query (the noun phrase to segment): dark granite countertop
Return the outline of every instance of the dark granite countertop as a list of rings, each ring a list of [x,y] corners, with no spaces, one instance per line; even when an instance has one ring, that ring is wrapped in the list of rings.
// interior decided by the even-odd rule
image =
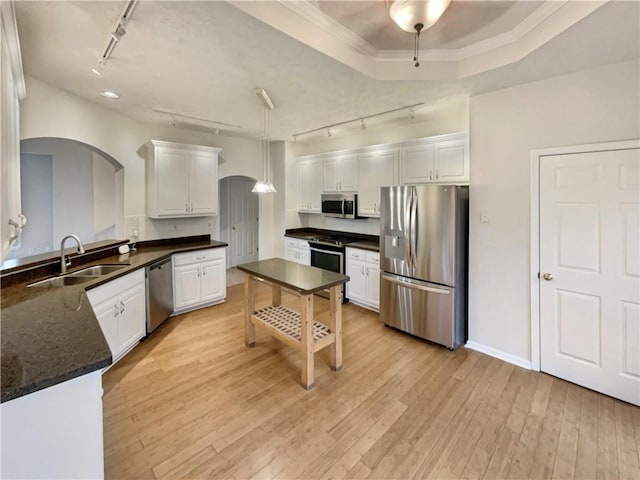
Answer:
[[[379,242],[369,241],[359,241],[357,242],[350,243],[346,246],[349,248],[355,248],[372,251],[379,252]]]
[[[379,236],[363,234],[313,228],[303,227],[304,228],[289,229],[285,231],[285,236],[305,240],[309,240],[323,236],[331,236],[350,237],[355,240],[354,242],[347,244],[347,247],[359,248],[379,252]]]
[[[70,272],[81,269],[92,264],[114,263],[127,264],[122,269],[78,286],[52,287],[26,287],[35,280],[28,272],[2,276],[0,331],[1,335],[1,402],[8,401],[108,366],[112,363],[111,353],[86,295],[85,291],[96,287],[176,253],[211,248],[227,247],[226,243],[201,238],[197,241],[179,239],[142,243],[138,250],[118,256],[116,248],[103,253],[103,257],[81,265],[74,265]]]
[[[258,261],[237,266],[238,270],[255,275],[255,276],[272,282],[285,287],[302,294],[310,294],[331,287],[345,283],[349,281],[350,277],[331,271],[309,266],[278,258]]]

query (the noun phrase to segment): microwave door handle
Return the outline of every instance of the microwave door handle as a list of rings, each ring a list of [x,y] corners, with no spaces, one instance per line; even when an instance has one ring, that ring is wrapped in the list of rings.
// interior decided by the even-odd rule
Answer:
[[[346,208],[347,199],[343,199],[341,204],[342,210],[342,216],[345,216]]]

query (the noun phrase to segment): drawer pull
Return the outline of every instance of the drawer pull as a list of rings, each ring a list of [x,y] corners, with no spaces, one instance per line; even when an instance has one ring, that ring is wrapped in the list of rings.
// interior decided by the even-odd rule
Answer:
[[[197,259],[195,260],[202,260],[206,258],[206,256],[200,256],[195,258]]]

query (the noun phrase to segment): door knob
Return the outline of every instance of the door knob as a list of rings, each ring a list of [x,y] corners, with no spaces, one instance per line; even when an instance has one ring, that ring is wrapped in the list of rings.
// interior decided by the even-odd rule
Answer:
[[[235,230],[237,228],[234,226],[232,226],[232,230]]]
[[[551,281],[553,279],[553,275],[550,273],[544,273],[543,275],[543,279],[547,281]]]

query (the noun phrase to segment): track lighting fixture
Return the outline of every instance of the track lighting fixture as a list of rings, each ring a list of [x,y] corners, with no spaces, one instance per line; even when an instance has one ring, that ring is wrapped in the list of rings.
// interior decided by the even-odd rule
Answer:
[[[302,132],[294,133],[293,136],[295,142],[299,136],[321,131],[326,130],[327,136],[332,138],[332,128],[350,124],[354,122],[360,122],[360,125],[363,130],[367,128],[366,120],[381,116],[387,115],[392,113],[409,110],[412,119],[415,118],[415,109],[424,105],[424,102],[415,104],[401,107],[369,115],[357,117],[357,118],[320,127]]]

